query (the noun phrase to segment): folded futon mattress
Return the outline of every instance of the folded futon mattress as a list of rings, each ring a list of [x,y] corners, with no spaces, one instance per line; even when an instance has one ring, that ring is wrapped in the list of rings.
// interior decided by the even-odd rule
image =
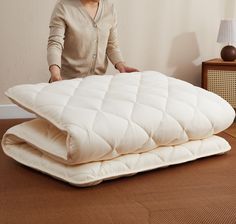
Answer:
[[[184,81],[179,80],[154,71],[147,71],[127,74],[96,76],[59,81],[51,84],[47,83],[31,84],[14,86],[6,91],[6,95],[15,103],[21,107],[35,114],[37,118],[10,128],[2,138],[2,148],[8,156],[25,165],[77,186],[88,186],[97,184],[105,180],[134,174],[140,172],[194,160],[203,157],[224,153],[230,150],[230,146],[226,140],[215,135],[230,126],[234,119],[235,112],[228,102],[219,96]]]

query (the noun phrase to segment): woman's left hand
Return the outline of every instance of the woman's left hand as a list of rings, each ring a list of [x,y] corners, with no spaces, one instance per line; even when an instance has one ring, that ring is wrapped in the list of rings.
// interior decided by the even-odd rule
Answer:
[[[118,71],[119,70],[120,73],[128,73],[135,72],[139,72],[139,70],[135,68],[127,66],[123,63],[121,62],[120,62],[116,64],[115,67]]]

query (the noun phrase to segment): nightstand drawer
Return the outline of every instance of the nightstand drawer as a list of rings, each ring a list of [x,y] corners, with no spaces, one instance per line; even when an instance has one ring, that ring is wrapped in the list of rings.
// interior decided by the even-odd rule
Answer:
[[[222,60],[218,59],[212,59],[214,60],[207,61],[202,63],[202,87],[208,90],[217,94],[226,100],[231,104],[233,108],[236,108],[236,62],[223,62]]]
[[[236,71],[213,70],[208,70],[207,79],[207,89],[219,95],[223,98],[227,100],[235,109],[236,107]]]

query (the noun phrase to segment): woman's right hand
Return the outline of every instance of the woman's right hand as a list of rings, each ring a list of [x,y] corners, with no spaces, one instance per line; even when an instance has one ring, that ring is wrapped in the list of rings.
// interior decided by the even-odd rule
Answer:
[[[62,80],[62,78],[60,74],[60,68],[56,65],[51,65],[49,69],[49,70],[51,74],[51,76],[49,82],[51,83],[53,82]]]

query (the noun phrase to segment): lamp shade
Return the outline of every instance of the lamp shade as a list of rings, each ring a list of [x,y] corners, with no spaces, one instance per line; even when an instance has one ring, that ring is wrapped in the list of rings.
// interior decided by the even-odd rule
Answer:
[[[236,42],[236,20],[230,19],[228,20],[221,20],[221,21],[218,34],[217,42],[220,43],[226,43],[231,44]]]

